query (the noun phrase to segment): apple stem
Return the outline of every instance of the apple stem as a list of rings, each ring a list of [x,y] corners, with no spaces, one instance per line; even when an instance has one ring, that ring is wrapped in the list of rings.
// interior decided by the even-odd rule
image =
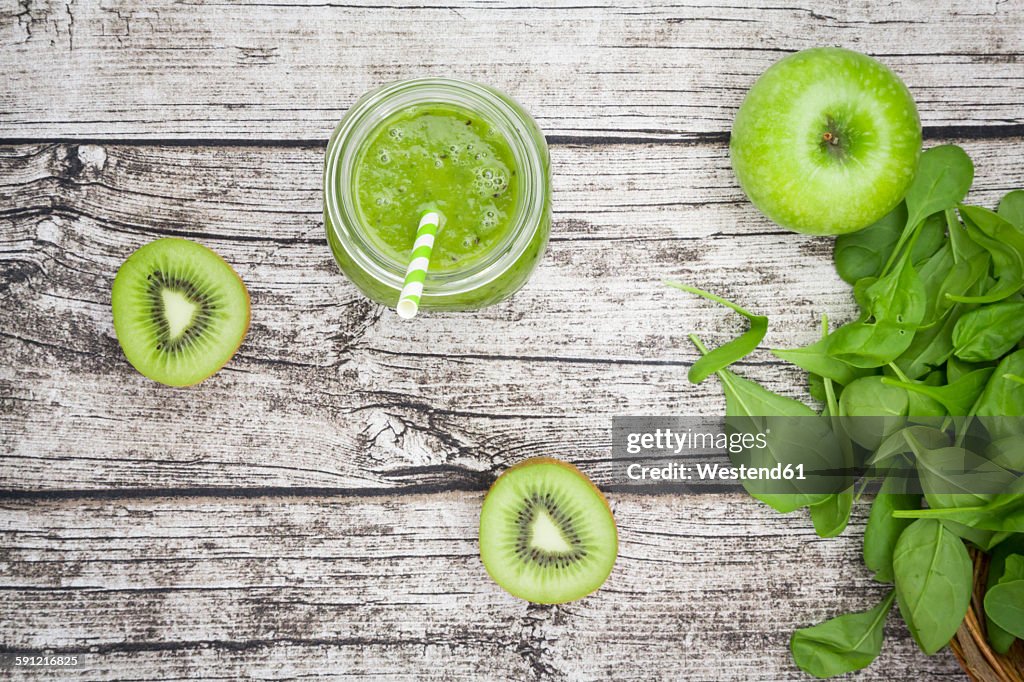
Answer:
[[[831,132],[825,132],[823,135],[823,139],[825,142],[835,146],[839,143],[838,135],[836,135]]]

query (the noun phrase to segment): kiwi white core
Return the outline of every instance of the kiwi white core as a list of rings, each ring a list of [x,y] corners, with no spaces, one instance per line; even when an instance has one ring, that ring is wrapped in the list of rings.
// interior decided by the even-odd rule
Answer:
[[[171,289],[165,288],[161,291],[163,306],[162,313],[167,323],[169,340],[178,340],[191,325],[199,308],[197,304],[190,300],[184,293]]]
[[[535,516],[532,523],[530,541],[531,547],[546,552],[554,554],[568,554],[572,552],[573,548],[564,535],[562,530],[546,511],[539,511]]]

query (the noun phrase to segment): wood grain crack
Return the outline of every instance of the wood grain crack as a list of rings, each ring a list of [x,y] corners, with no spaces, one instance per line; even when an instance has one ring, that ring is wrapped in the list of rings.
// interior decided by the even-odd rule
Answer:
[[[327,147],[327,137],[289,139],[250,137],[146,137],[142,138],[106,137],[27,137],[1,136],[0,146],[51,144],[87,144],[144,147],[239,147],[320,149]],[[627,131],[614,135],[604,133],[583,131],[577,134],[550,134],[545,137],[549,145],[589,148],[625,145],[709,146],[727,145],[730,138],[729,131],[698,133],[682,133],[671,130],[650,129],[645,131]],[[966,140],[988,140],[1024,137],[1024,122],[1010,120],[1003,123],[924,126],[922,130],[923,139],[931,141]]]
[[[526,607],[525,612],[520,622],[520,638],[515,651],[527,662],[533,675],[533,679],[541,681],[566,679],[564,673],[557,669],[549,659],[549,651],[557,637],[551,626],[558,613],[559,606],[529,603]]]

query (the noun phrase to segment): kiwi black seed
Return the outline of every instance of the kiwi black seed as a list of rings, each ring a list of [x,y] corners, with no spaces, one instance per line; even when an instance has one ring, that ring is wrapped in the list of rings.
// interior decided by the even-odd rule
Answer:
[[[197,383],[213,374],[231,359],[244,338],[250,321],[250,302],[245,285],[231,267],[217,254],[204,246],[185,239],[169,238],[154,241],[135,251],[120,267],[114,281],[112,295],[113,321],[118,340],[129,362],[146,377],[170,386],[183,386]]]
[[[562,603],[586,596],[601,586],[610,573],[617,555],[617,532],[614,519],[605,498],[589,479],[573,466],[555,459],[542,457],[528,460],[507,470],[492,486],[483,504],[480,522],[480,553],[486,570],[499,585],[515,596],[537,603]]]

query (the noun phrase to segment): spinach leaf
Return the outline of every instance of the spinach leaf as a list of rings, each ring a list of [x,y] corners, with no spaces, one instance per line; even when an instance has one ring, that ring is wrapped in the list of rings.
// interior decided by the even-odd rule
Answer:
[[[995,284],[979,295],[969,296],[947,295],[953,300],[962,302],[989,303],[1004,299],[1020,290],[1024,285],[1024,235],[995,213],[979,207],[961,206],[960,213],[963,218],[966,231],[971,240],[989,252],[992,262]]]
[[[1024,555],[1018,554],[1009,554],[1006,559],[1004,569],[1004,580],[1001,582],[1007,582],[1017,580],[1024,580]]]
[[[717,373],[722,383],[726,400],[726,416],[814,416],[814,411],[799,401],[770,392],[757,383],[740,377],[728,370],[722,369]]]
[[[1024,233],[1024,190],[1013,190],[1005,195],[1000,202],[997,211],[999,215]]]
[[[1024,430],[1024,405],[1024,390],[1015,377],[1024,376],[1024,349],[1020,349],[1004,357],[994,371],[992,376],[972,410],[975,415],[989,418],[984,422],[993,441],[1019,436]]]
[[[870,307],[871,303],[867,291],[878,279],[877,277],[866,277],[857,281],[853,287],[853,294],[856,302],[861,311],[858,321],[865,321],[870,319]]]
[[[1015,225],[996,212],[982,207],[961,205],[957,206],[966,226],[974,226],[989,238],[997,240],[1007,244],[1019,255],[1024,256],[1024,230],[1017,229]]]
[[[991,258],[988,252],[979,248],[979,250],[954,262],[936,292],[933,304],[933,316],[927,320],[936,319],[951,309],[956,302],[970,302],[979,296],[969,294],[974,287],[980,289],[987,279]],[[953,249],[954,260],[957,250]]]
[[[838,236],[834,248],[834,261],[838,273],[843,280],[852,285],[862,278],[880,276],[888,258],[893,251],[907,223],[908,214],[905,202],[900,202],[892,211],[867,228]],[[944,215],[938,213],[927,218],[912,249],[911,260],[915,264],[923,261],[936,252],[946,241],[946,228]]]
[[[890,584],[894,578],[892,563],[895,545],[902,531],[913,522],[908,519],[900,519],[893,516],[893,511],[899,509],[920,509],[920,495],[896,492],[901,488],[894,478],[886,478],[872,505],[863,539],[863,556],[865,565],[874,572],[874,580]]]
[[[926,654],[933,654],[948,643],[959,627],[967,611],[973,582],[973,567],[963,542],[936,520],[920,519],[911,524],[901,535],[894,550],[893,563],[897,599],[901,613],[918,645]]]
[[[893,362],[910,378],[917,379],[942,366],[953,352],[952,331],[963,311],[963,307],[958,305],[951,309],[942,322],[916,332],[904,351]]]
[[[950,243],[953,251],[955,261],[959,261],[968,259],[972,256],[985,251],[982,248],[970,240],[955,208],[949,208],[944,211]]]
[[[889,435],[881,444],[867,462],[869,466],[883,469],[892,465],[891,461],[900,454],[912,452],[912,449],[909,438],[913,437],[919,444],[931,449],[937,449],[951,445],[949,435],[944,431],[931,427],[918,425],[903,428]]]
[[[928,150],[922,154],[918,171],[905,197],[908,211],[908,226],[915,226],[930,215],[955,206],[965,198],[973,182],[974,166],[970,158],[962,148],[954,145],[941,145]]]
[[[772,353],[778,357],[800,367],[809,373],[811,377],[826,378],[836,383],[845,385],[860,377],[872,373],[868,370],[853,367],[831,356],[828,349],[829,335],[827,315],[822,317],[822,338],[818,341],[802,348],[786,349],[773,349]],[[825,393],[823,384],[820,392]],[[823,403],[825,399],[823,395],[820,399]]]
[[[946,232],[946,220],[943,212],[938,212],[927,217],[911,250],[911,261],[916,265],[924,262],[935,254],[948,243]]]
[[[983,506],[993,499],[995,492],[1005,489],[1017,479],[1016,475],[978,455],[961,447],[949,446],[936,449],[928,449],[911,434],[906,437],[914,452],[921,485],[930,508],[936,509]],[[978,493],[979,489],[992,493]]]
[[[1008,636],[1015,638],[1024,637],[1024,556],[1014,554],[1006,557],[1004,573],[996,584],[985,593],[984,608],[986,617]]]
[[[694,287],[677,282],[667,281],[666,285],[697,295],[726,306],[746,318],[750,325],[749,329],[738,337],[711,351],[702,355],[691,367],[688,373],[688,380],[694,384],[699,384],[709,376],[741,359],[753,351],[765,336],[768,323],[767,317],[753,314],[738,305],[718,296]]]
[[[845,388],[839,397],[839,408],[844,429],[853,441],[872,451],[878,448],[883,441],[904,425],[909,403],[906,390],[885,384],[881,376],[869,376],[858,379]]]
[[[1015,555],[1019,556],[1024,550],[1024,536],[1014,535],[1010,540],[1000,545],[993,550],[990,557],[986,586],[986,598],[989,590],[1001,582],[1006,572],[1007,559],[1011,556]],[[1006,653],[1017,637],[995,624],[988,615],[986,610],[986,631],[993,648],[1000,653]],[[1020,564],[1017,560],[1014,567],[1014,579],[1020,579]]]
[[[923,284],[909,257],[904,257],[893,271],[881,277],[869,286],[865,292],[871,317],[878,322],[891,322],[908,329],[914,328],[922,322],[927,311],[927,293]]]
[[[957,321],[967,310],[966,305],[959,305],[947,295],[966,295],[978,281],[986,275],[989,263],[988,252],[981,251],[966,259],[957,260],[952,244],[948,242],[921,266],[920,275],[927,297],[927,306],[924,318],[912,341],[896,362],[907,375],[915,379],[946,361],[952,351],[951,333]]]
[[[924,287],[926,298],[926,311],[922,321],[922,325],[929,325],[941,318],[954,303],[943,295],[951,272],[959,265],[954,261],[952,245],[947,241],[933,254],[922,263],[918,271],[919,276]]]
[[[796,365],[813,374],[828,378],[839,384],[846,385],[858,378],[869,374],[871,370],[852,366],[832,356],[829,351],[829,341],[827,337],[810,345],[792,349],[774,349],[770,351],[779,358]]]
[[[824,380],[822,376],[809,371],[807,378],[808,380],[808,392],[813,399],[819,402],[824,403],[826,399],[824,388]]]
[[[916,391],[908,391],[908,416],[913,417],[941,417],[947,414],[946,408],[939,402],[933,398]]]
[[[956,507],[941,509],[898,510],[892,514],[898,518],[912,518],[932,520],[952,521],[984,530],[1019,533],[1024,532],[1024,477],[1018,477],[1007,489],[1005,493],[997,495],[987,505],[972,507]]]
[[[884,366],[904,353],[914,339],[914,331],[924,318],[927,311],[927,294],[923,284],[908,256],[904,256],[890,273],[874,281],[862,289],[860,302],[866,313],[866,319],[845,325],[830,335],[827,340],[827,350],[832,357],[858,368],[874,368]]]
[[[965,416],[971,413],[971,409],[988,384],[994,370],[990,368],[983,368],[971,372],[960,378],[954,383],[943,386],[930,386],[922,383],[906,382],[885,377],[880,380],[885,384],[920,393],[937,401],[943,405],[950,415],[957,416]]]
[[[973,180],[973,163],[962,149],[953,145],[943,145],[926,151],[922,155],[917,173],[905,197],[908,213],[907,223],[882,270],[884,275],[903,251],[905,244],[914,241],[919,235],[925,220],[932,214],[942,212],[957,205],[966,195]]]
[[[815,416],[813,410],[797,400],[776,394],[751,381],[744,379],[725,369],[721,369],[716,372],[722,382],[726,400],[726,416],[765,416],[774,415],[797,416]],[[707,354],[708,350],[696,335],[690,333],[689,337],[702,355]]]
[[[833,357],[854,367],[868,369],[881,367],[898,358],[909,348],[914,339],[915,334],[904,326],[888,322],[853,322],[839,328],[830,335],[827,348],[829,353]]]
[[[841,534],[848,524],[854,498],[852,488],[829,495],[826,499],[809,507],[810,516],[816,532],[821,537],[833,537]],[[826,377],[822,379],[826,405],[823,416],[830,415],[831,429],[841,439],[840,444],[845,467],[852,468],[854,458],[850,442],[837,432],[839,409],[832,380]],[[829,332],[827,318],[822,316],[822,338],[827,338]]]
[[[844,464],[838,457],[841,451],[827,419],[794,419],[789,416],[755,416],[750,417],[751,428],[742,431],[766,434],[766,447],[753,447],[740,454],[730,454],[733,463],[755,468],[767,468],[803,465],[809,472],[830,471],[843,468]],[[767,504],[781,513],[789,513],[801,508],[825,502],[830,496],[829,492],[821,492],[820,478],[816,480],[743,480],[743,486],[751,496]],[[836,519],[842,507],[836,507]],[[733,419],[730,423],[734,425],[741,421]]]
[[[984,362],[998,359],[1012,349],[1024,336],[1024,302],[1013,301],[986,305],[971,311],[960,318],[953,331],[954,354],[961,359],[970,362]]]
[[[809,674],[819,678],[826,678],[862,669],[871,663],[880,653],[884,635],[884,623],[893,603],[895,592],[891,590],[878,605],[868,611],[842,615],[815,626],[796,630],[791,637],[790,646],[794,661],[798,667]]]
[[[772,417],[815,417],[815,411],[798,401],[769,391],[757,383],[740,377],[726,369],[716,371],[726,396],[726,417],[750,419],[753,432],[767,434],[767,447],[751,449],[747,454],[758,459],[751,460],[747,465],[757,467],[769,467],[779,464],[804,464],[810,469],[828,470],[836,467],[836,463],[828,460],[829,453],[839,452],[835,442],[835,436],[824,419],[795,420],[791,419],[772,420]],[[750,495],[783,514],[824,501],[830,493],[802,491],[800,481],[791,481],[792,492],[778,493],[779,481],[767,482],[772,493],[761,489],[766,482],[746,480],[742,483]],[[691,334],[690,339],[702,354],[709,352],[699,338]]]
[[[836,270],[845,282],[852,285],[865,278],[877,278],[881,275],[887,260],[894,250],[907,221],[906,202],[900,202],[894,209],[875,222],[854,232],[849,232],[836,238],[836,246],[833,257],[836,262]],[[912,249],[910,260],[915,263],[922,262],[937,251],[945,242],[946,225],[944,216],[939,213],[927,218]]]
[[[853,490],[847,490],[842,492],[830,494],[826,499],[810,506],[809,510],[811,519],[818,536],[825,538],[839,536],[847,526],[852,508],[853,498]]]
[[[978,544],[979,548],[986,552],[990,552],[1011,538],[1018,534],[1007,531],[1002,531],[1000,532],[992,532],[992,540],[987,544]]]
[[[1013,533],[978,529],[972,526],[948,520],[943,520],[942,523],[948,530],[956,535],[963,540],[986,552],[991,551],[991,549],[999,544]]]
[[[1024,375],[1024,349],[1013,352],[1006,356],[1000,361],[983,393],[979,398],[975,408],[975,414],[980,416],[1009,417],[1015,417],[1024,416],[1024,393],[1019,384],[1011,377]]]
[[[943,405],[931,397],[915,391],[908,391],[908,416],[914,418],[914,422],[933,422],[934,420],[916,419],[920,417],[943,417],[947,415],[947,411]],[[939,386],[944,385],[945,374],[939,370],[933,370],[922,379],[921,384],[929,386]],[[883,371],[883,376],[894,377],[903,382],[910,383],[910,379],[903,373],[895,363],[890,363]]]
[[[985,451],[985,457],[991,462],[1007,469],[1024,473],[1024,435],[1017,435],[1000,438],[989,443]]]
[[[836,239],[833,256],[837,272],[843,280],[852,285],[864,277],[877,277],[881,272],[889,255],[895,246],[906,223],[908,215],[905,203],[901,201],[893,210],[871,225],[861,230],[841,235]]]
[[[951,354],[946,365],[946,384],[953,383],[965,375],[978,369],[981,369],[986,365],[966,362]]]

